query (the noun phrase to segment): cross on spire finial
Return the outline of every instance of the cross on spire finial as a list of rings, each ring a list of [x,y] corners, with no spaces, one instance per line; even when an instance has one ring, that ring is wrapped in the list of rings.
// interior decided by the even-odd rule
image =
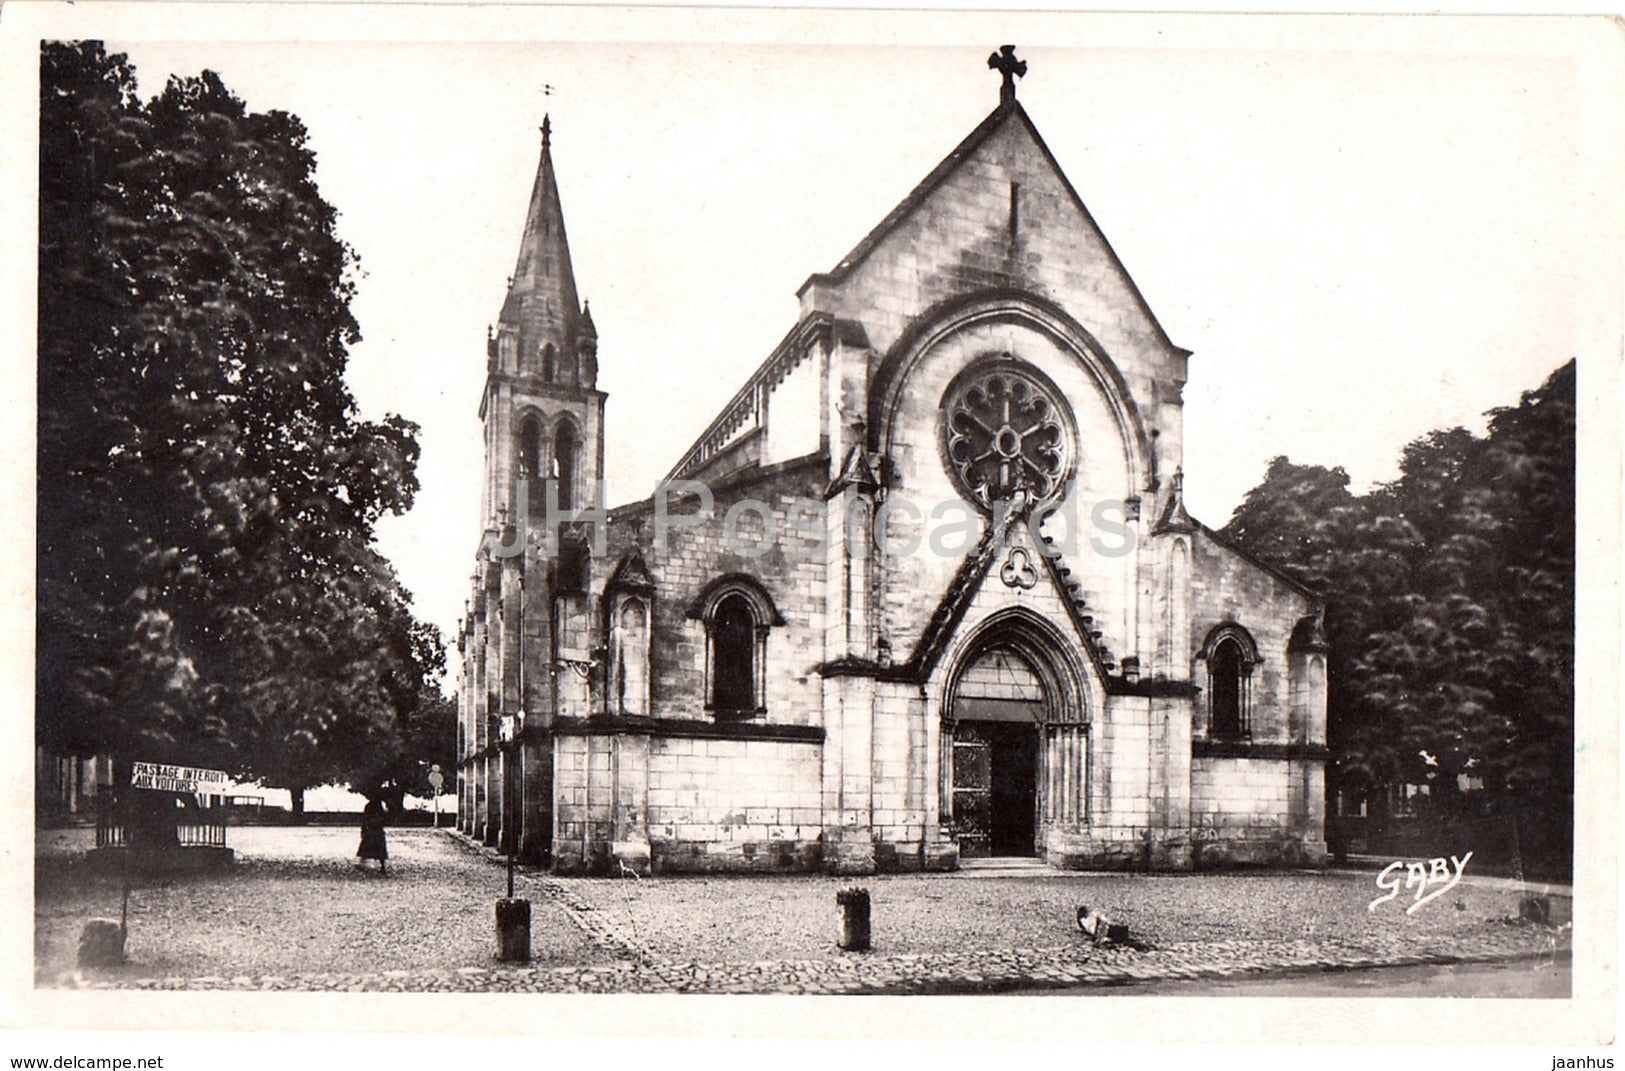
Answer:
[[[988,68],[1001,72],[1000,104],[1007,104],[1015,100],[1015,78],[1024,76],[1027,70],[1027,62],[1015,58],[1015,45],[1001,45],[998,51],[991,54],[988,59]]]
[[[551,131],[550,114],[544,114],[544,119],[540,129],[542,136],[543,149],[549,148]]]

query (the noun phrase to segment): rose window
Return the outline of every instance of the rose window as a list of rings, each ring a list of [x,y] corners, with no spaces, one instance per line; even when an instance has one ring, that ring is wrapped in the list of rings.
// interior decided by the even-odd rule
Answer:
[[[1004,366],[962,378],[950,391],[945,401],[944,439],[949,464],[963,492],[985,509],[1023,493],[1028,503],[1043,503],[1058,496],[1071,470],[1074,439],[1065,410],[1050,387],[1018,368]]]

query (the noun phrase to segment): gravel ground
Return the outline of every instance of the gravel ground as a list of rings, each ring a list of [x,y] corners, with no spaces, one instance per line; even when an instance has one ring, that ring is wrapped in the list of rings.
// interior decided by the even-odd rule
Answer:
[[[1409,894],[1369,912],[1366,905],[1380,893],[1370,876],[1340,872],[1305,874],[1152,875],[1049,875],[1018,879],[925,875],[848,878],[659,878],[637,882],[606,879],[557,879],[604,918],[657,956],[676,960],[734,962],[838,957],[836,890],[856,883],[870,890],[875,952],[883,954],[928,954],[1068,945],[1077,941],[1076,908],[1088,904],[1157,946],[1257,940],[1308,941],[1329,946],[1392,949],[1425,942],[1432,947],[1503,931],[1506,917],[1517,915],[1517,892],[1461,885],[1407,917]]]
[[[494,967],[494,900],[505,893],[502,871],[445,833],[417,830],[389,830],[390,874],[355,867],[356,831],[348,828],[233,828],[227,836],[239,859],[229,873],[137,881],[130,900],[129,963],[111,973],[130,980],[155,976],[274,976],[302,972],[357,972]],[[43,831],[37,845],[35,913],[35,984],[58,984],[72,975],[80,928],[88,917],[118,917],[121,892],[117,876],[88,873],[81,856],[94,835],[83,829]],[[614,956],[593,946],[564,912],[548,902],[533,903],[532,951],[537,966],[608,963]]]

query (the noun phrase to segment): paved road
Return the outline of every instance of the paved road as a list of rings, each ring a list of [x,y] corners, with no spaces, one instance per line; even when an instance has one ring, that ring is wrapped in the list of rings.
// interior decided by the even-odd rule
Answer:
[[[1139,996],[1219,996],[1313,998],[1336,997],[1370,997],[1393,998],[1438,997],[1569,999],[1572,989],[1571,959],[1565,956],[1550,960],[1425,965],[1200,979],[1132,982],[1089,990],[1075,989],[1070,993]],[[1055,995],[1055,989],[1029,991],[1039,995]]]

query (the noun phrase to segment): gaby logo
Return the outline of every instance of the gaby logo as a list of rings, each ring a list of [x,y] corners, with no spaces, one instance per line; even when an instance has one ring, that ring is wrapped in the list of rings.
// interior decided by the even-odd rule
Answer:
[[[1474,853],[1469,851],[1460,860],[1452,854],[1447,862],[1443,856],[1424,862],[1395,861],[1384,868],[1375,879],[1376,885],[1388,893],[1370,902],[1367,911],[1375,911],[1377,907],[1398,897],[1402,889],[1416,888],[1413,903],[1406,908],[1406,915],[1412,914],[1426,904],[1447,892],[1459,882],[1466,865]],[[1397,871],[1405,870],[1405,877],[1402,885]]]

